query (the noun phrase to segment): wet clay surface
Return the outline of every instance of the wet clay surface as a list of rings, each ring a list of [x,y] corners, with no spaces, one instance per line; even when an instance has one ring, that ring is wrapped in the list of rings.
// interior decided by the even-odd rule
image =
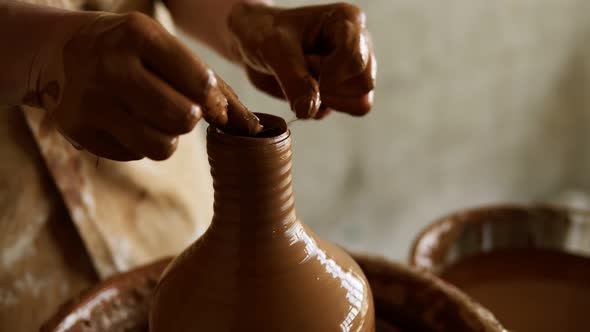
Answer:
[[[332,331],[336,327],[352,332],[373,332],[375,328],[372,294],[365,276],[355,261],[341,249],[320,239],[301,222],[295,213],[291,171],[291,138],[284,119],[257,113],[266,132],[256,137],[248,137],[228,135],[213,127],[208,129],[207,146],[215,194],[214,215],[211,226],[206,233],[176,258],[164,273],[155,291],[150,317],[151,332],[178,331]]]
[[[520,332],[578,332],[590,330],[588,315],[590,304],[590,259],[550,250],[528,249],[508,249],[468,257],[446,268],[442,274],[442,278],[456,285],[484,306],[491,310],[508,330]]]

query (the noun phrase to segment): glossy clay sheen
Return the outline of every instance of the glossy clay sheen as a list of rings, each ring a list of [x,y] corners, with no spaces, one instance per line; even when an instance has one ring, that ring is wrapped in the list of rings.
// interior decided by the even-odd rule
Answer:
[[[373,332],[375,323],[372,295],[366,279],[356,262],[341,249],[320,239],[303,224],[296,215],[291,181],[291,135],[283,119],[264,114],[257,114],[265,130],[256,137],[228,136],[212,126],[208,129],[207,146],[215,193],[214,216],[210,227],[206,233],[174,260],[164,273],[156,289],[150,316],[150,332],[237,331],[327,332],[332,331]]]
[[[499,320],[509,331],[524,332],[575,332],[590,331],[589,315],[590,311],[590,259],[550,250],[526,249],[497,250],[492,253],[480,254],[466,258],[446,268],[442,274],[442,278],[454,284],[494,313]]]

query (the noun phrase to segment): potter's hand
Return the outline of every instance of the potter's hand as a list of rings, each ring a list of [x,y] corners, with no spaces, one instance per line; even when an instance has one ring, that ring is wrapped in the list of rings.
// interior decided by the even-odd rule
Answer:
[[[61,133],[76,146],[103,157],[116,160],[134,160],[146,157],[156,160],[166,159],[175,151],[179,135],[190,132],[202,115],[210,123],[231,132],[248,134],[258,129],[258,121],[239,101],[231,89],[200,60],[156,22],[145,15],[134,13],[122,15],[94,13],[80,13],[85,19],[76,18],[75,28],[63,33],[62,42],[41,51],[33,66],[35,86],[32,98],[48,111]]]
[[[229,27],[236,41],[238,56],[245,64],[251,81],[259,88],[277,97],[286,97],[298,118],[324,117],[332,109],[355,115],[364,115],[372,108],[372,95],[375,83],[376,65],[368,32],[365,28],[364,13],[357,7],[347,4],[337,4],[305,7],[293,9],[282,9],[259,4],[240,3],[233,7],[228,19]]]

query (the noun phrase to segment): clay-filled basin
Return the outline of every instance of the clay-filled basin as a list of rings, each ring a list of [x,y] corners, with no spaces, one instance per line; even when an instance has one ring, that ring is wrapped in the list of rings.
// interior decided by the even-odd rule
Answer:
[[[508,330],[520,332],[577,332],[590,330],[587,314],[590,303],[590,213],[552,206],[518,206],[510,205],[471,209],[452,214],[431,224],[416,239],[410,259],[412,265],[430,270],[445,280],[454,284],[491,311]]]
[[[501,332],[505,331],[490,313],[456,289],[428,273],[379,258],[355,255],[355,259],[359,264],[368,278],[374,297],[377,318],[379,322],[376,332]],[[160,275],[170,260],[165,259],[109,279],[85,292],[77,298],[65,304],[42,328],[41,332],[147,332],[150,297]]]

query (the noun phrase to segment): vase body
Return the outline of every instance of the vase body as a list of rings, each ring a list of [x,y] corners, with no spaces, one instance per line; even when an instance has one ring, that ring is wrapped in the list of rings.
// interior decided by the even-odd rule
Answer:
[[[150,332],[242,331],[283,331],[329,332],[333,331],[374,332],[374,313],[372,295],[367,280],[354,260],[340,248],[320,239],[299,220],[294,208],[291,171],[291,142],[290,133],[283,119],[265,114],[258,114],[265,130],[260,137],[244,137],[227,135],[212,127],[207,132],[207,146],[215,193],[214,216],[208,231],[173,261],[164,273],[156,288],[150,315]]]

